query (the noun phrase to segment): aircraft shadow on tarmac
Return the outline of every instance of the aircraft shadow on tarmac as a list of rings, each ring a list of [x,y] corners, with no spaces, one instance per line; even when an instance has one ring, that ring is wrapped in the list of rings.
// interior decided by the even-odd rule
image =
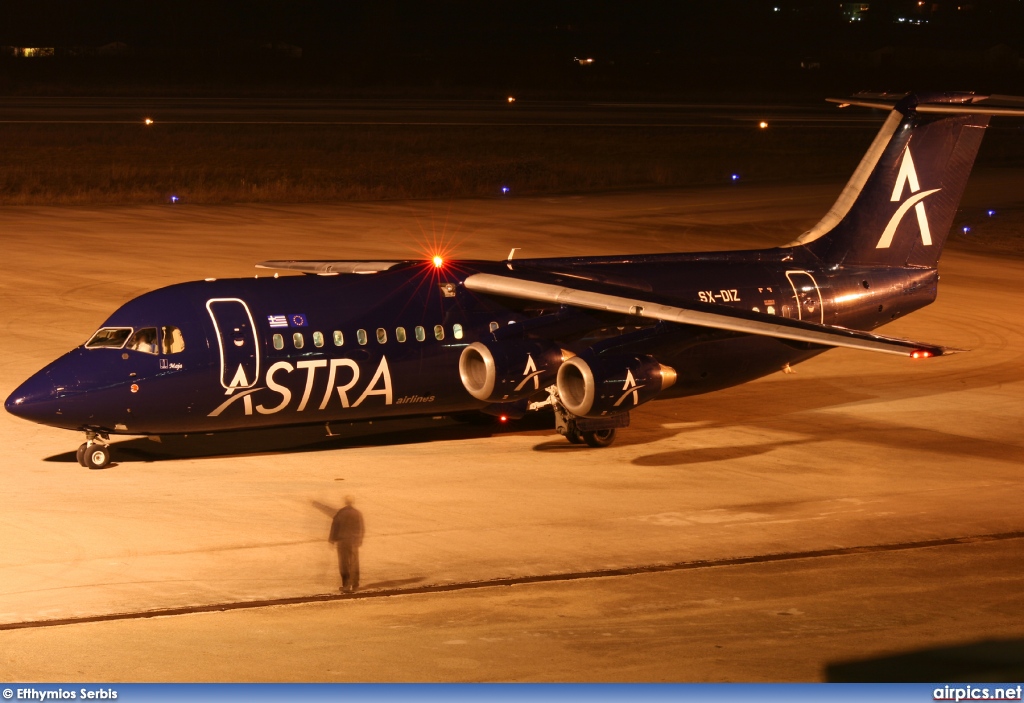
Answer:
[[[721,462],[735,460],[764,454],[779,448],[794,445],[809,443],[816,440],[809,438],[797,440],[770,442],[758,444],[711,447],[705,447],[652,454],[636,458],[632,463],[638,466],[656,467],[681,466],[692,464]]]
[[[826,682],[867,682],[890,683],[940,682],[1015,682],[1024,678],[1024,639],[984,640],[965,644],[919,650],[857,661],[837,662],[826,665],[824,673]]]

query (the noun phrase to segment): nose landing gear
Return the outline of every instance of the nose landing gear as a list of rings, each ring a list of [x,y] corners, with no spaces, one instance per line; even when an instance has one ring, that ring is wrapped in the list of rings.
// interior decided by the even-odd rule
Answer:
[[[106,444],[109,438],[106,434],[86,431],[86,442],[79,447],[76,453],[76,458],[81,466],[94,470],[105,469],[111,461],[110,447]]]

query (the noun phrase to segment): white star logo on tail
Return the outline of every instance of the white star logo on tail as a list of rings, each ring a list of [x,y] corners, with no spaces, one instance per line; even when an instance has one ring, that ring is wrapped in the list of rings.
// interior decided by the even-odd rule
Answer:
[[[927,246],[932,244],[929,225],[923,202],[924,198],[942,189],[936,189],[921,191],[914,163],[908,146],[904,152],[900,168],[891,198],[891,202],[899,202],[903,194],[904,186],[909,186],[911,196],[901,203],[887,225],[878,243],[875,248],[888,248],[891,244],[897,228],[912,206],[915,210],[921,233],[922,243]]]

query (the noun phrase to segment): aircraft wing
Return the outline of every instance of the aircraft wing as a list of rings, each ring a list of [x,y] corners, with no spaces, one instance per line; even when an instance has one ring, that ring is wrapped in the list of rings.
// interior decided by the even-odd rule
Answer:
[[[257,268],[299,271],[308,274],[328,274],[355,273],[362,274],[375,273],[389,269],[407,262],[403,261],[340,260],[271,260],[256,264]]]
[[[941,356],[964,350],[876,335],[866,332],[816,324],[750,311],[740,311],[720,306],[701,305],[705,308],[716,308],[713,312],[652,301],[625,295],[593,291],[515,277],[477,272],[464,279],[464,287],[475,292],[556,304],[748,334],[758,335],[830,347],[841,347],[915,357]]]

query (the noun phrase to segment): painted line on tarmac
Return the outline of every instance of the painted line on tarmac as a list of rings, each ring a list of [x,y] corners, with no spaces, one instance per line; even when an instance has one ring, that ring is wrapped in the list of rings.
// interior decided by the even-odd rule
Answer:
[[[343,594],[329,594],[169,608],[132,612],[7,623],[0,623],[0,631],[61,626],[111,621],[141,619],[279,606],[380,598],[398,596],[461,591],[475,589],[592,579],[787,561],[921,549],[1011,540],[1024,538],[1024,531],[1011,532],[898,543],[772,554],[711,560],[703,560],[565,573],[505,578],[457,583],[384,589]]]
[[[288,120],[272,121],[242,120],[162,120],[149,126],[137,120],[0,120],[0,124],[93,125],[136,125],[152,129],[157,126],[206,125],[251,126],[281,125],[294,126],[357,126],[390,127],[404,126],[417,127],[534,127],[553,128],[557,127],[582,128],[753,128],[750,119],[726,118],[723,122],[706,123],[702,122],[675,122],[661,123],[627,122],[545,122],[435,121],[318,121]],[[814,127],[841,128],[845,127],[862,128],[864,124],[847,120],[832,122],[815,119],[793,118],[779,118],[785,127]],[[874,126],[873,122],[866,126]]]

